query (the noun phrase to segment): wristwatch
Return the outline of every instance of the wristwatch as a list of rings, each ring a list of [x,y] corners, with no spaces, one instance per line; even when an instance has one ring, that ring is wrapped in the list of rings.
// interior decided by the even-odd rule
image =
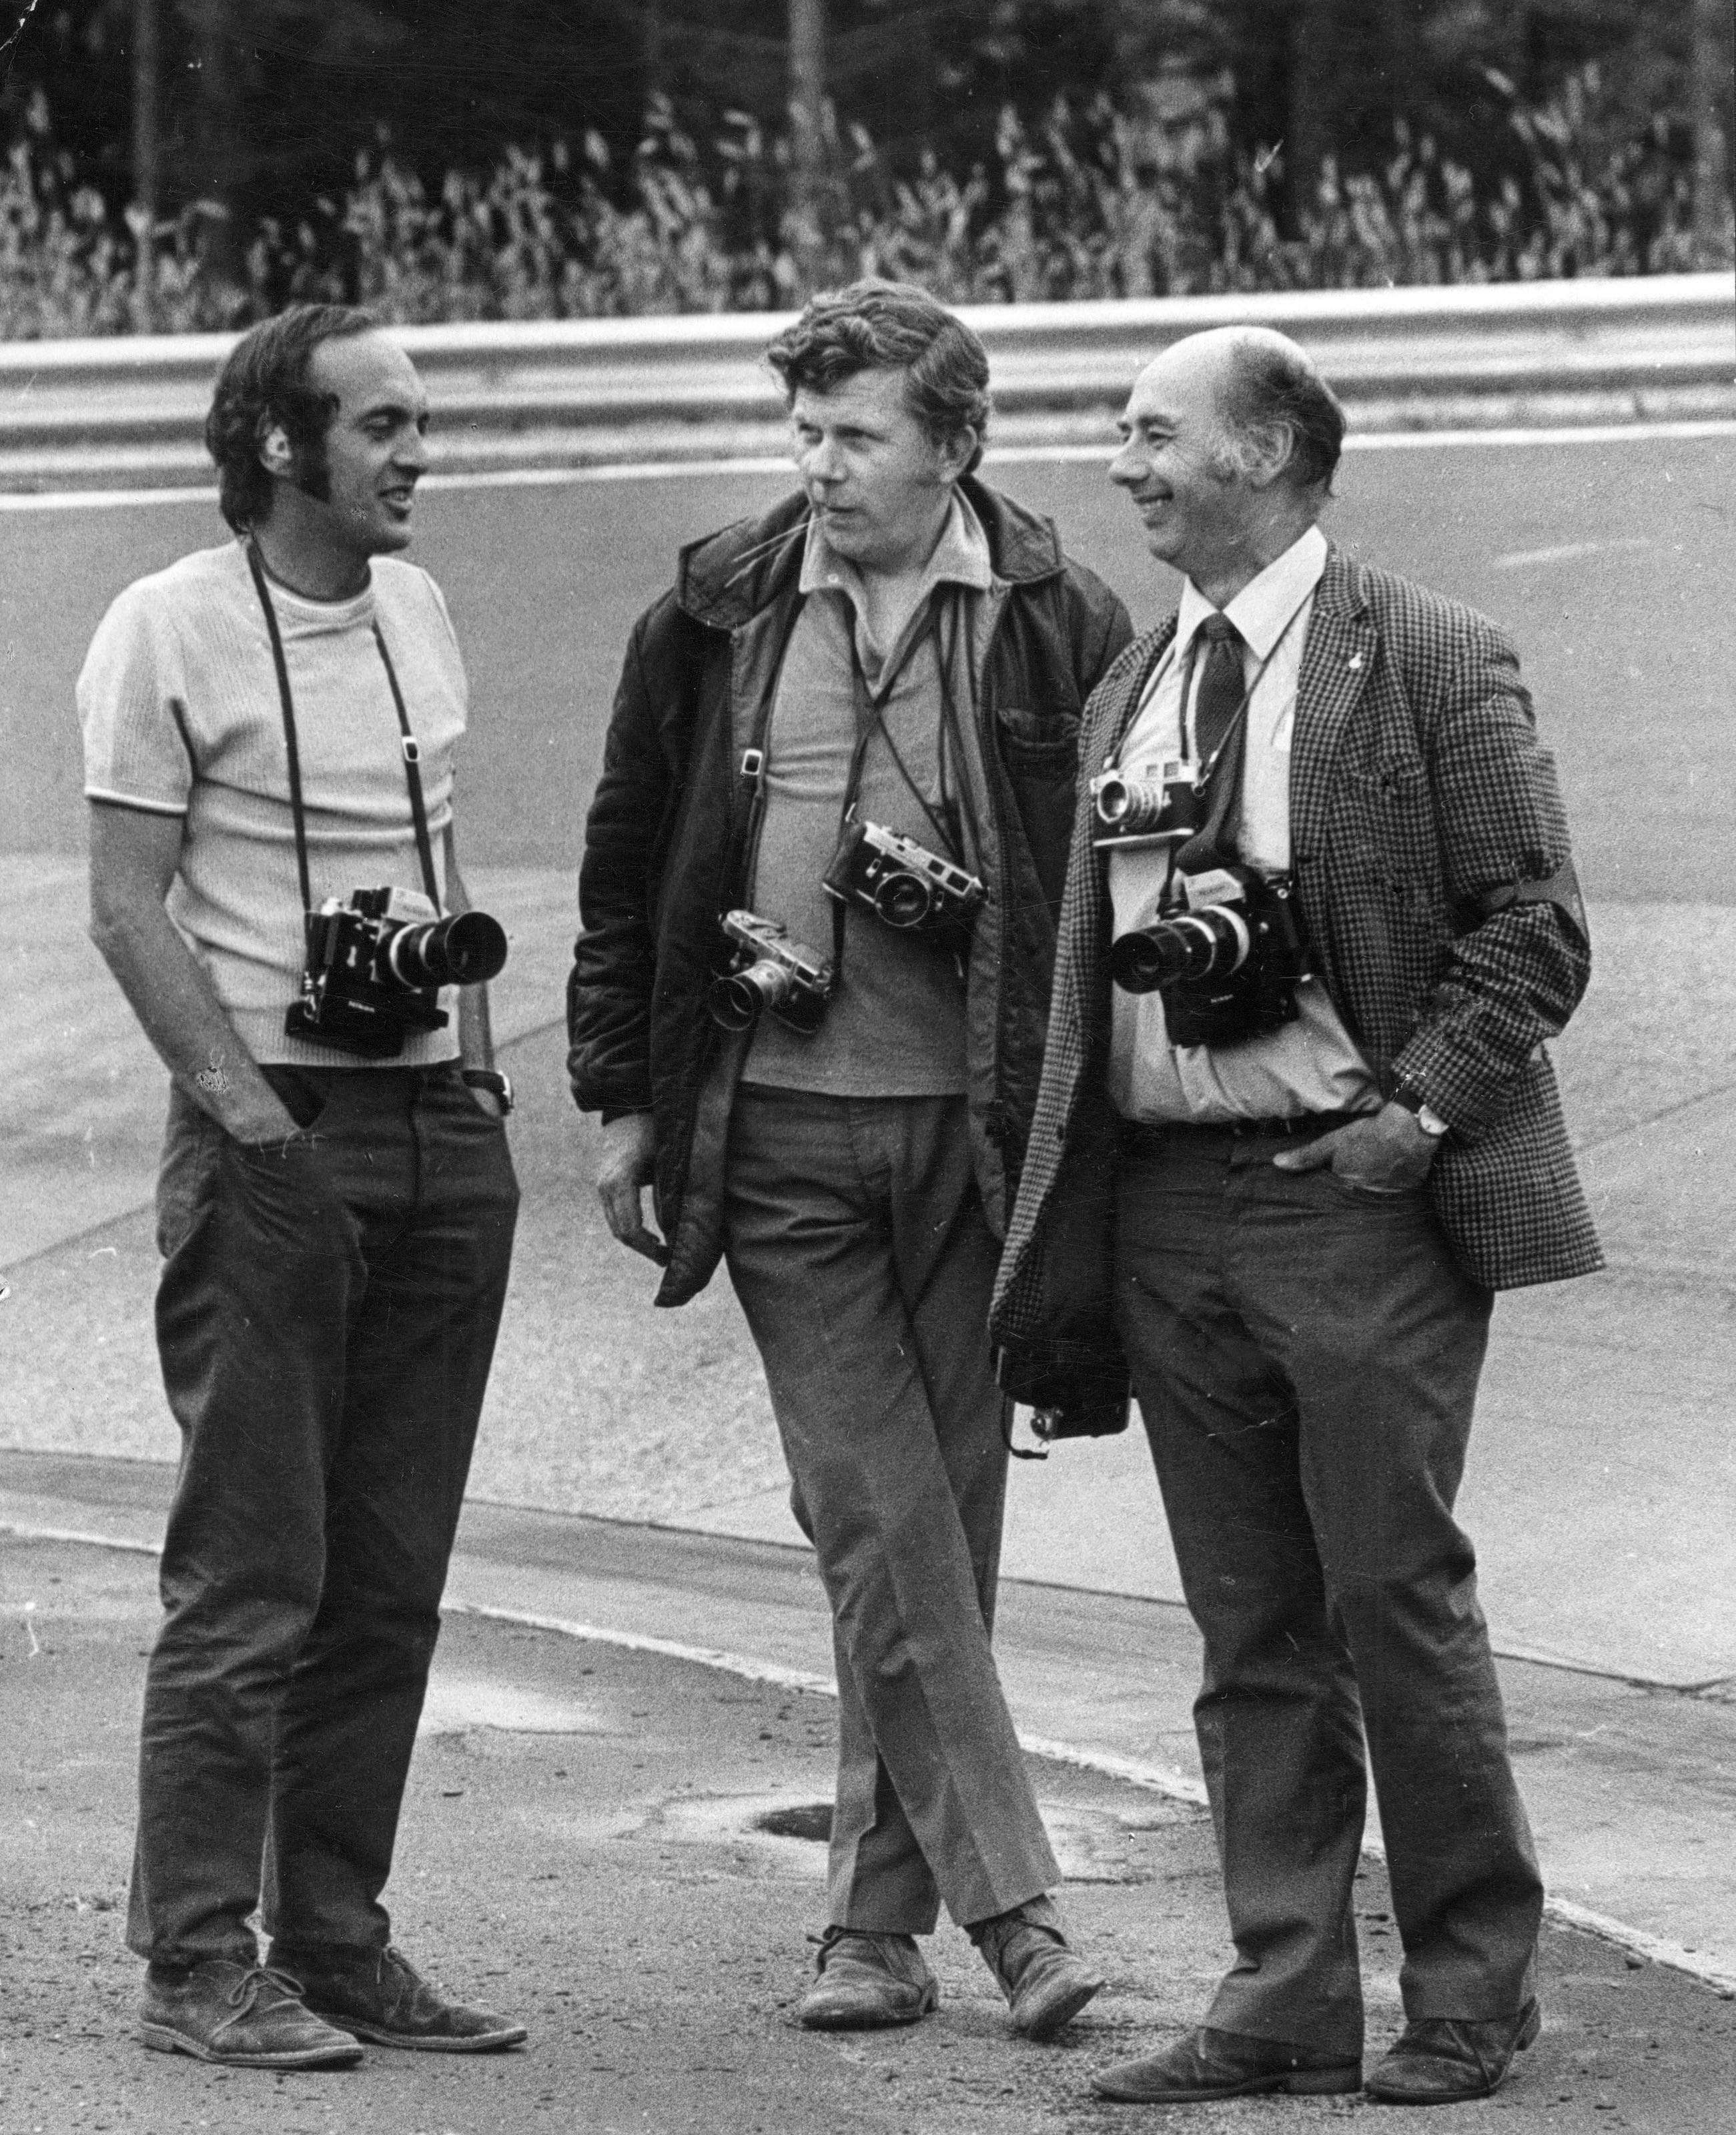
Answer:
[[[469,1088],[486,1090],[496,1098],[503,1116],[510,1114],[515,1107],[511,1082],[505,1073],[493,1068],[468,1068],[462,1071],[462,1082]]]
[[[1392,1101],[1411,1113],[1424,1132],[1438,1140],[1450,1131],[1450,1125],[1429,1106],[1416,1090],[1401,1082],[1392,1092]]]

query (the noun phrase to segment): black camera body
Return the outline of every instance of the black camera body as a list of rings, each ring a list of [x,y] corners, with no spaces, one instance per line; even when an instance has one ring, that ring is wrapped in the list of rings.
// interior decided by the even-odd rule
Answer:
[[[943,937],[951,945],[967,937],[988,893],[982,881],[963,868],[880,824],[853,819],[848,821],[822,886],[835,900],[860,905],[895,930]]]
[[[1090,782],[1095,826],[1092,841],[1098,849],[1130,849],[1171,842],[1192,835],[1200,825],[1200,792],[1192,765],[1182,760],[1168,759],[1125,768],[1110,767]]]
[[[507,959],[507,937],[497,920],[475,910],[442,917],[429,899],[418,893],[385,887],[354,892],[347,900],[329,898],[308,918],[307,956],[300,996],[285,1015],[286,1034],[369,1058],[390,1058],[401,1053],[408,1034],[439,1029],[449,1021],[437,1000],[442,985],[482,984],[499,974]]]
[[[1110,975],[1116,985],[1131,994],[1162,993],[1168,1041],[1175,1046],[1228,1046],[1276,1029],[1297,1019],[1296,988],[1308,970],[1308,946],[1301,914],[1288,875],[1265,876],[1245,866],[1229,864],[1173,877],[1169,894],[1178,901],[1151,925],[1120,936],[1110,948]]]
[[[835,979],[832,965],[801,943],[792,941],[783,925],[739,908],[722,916],[720,927],[736,949],[728,968],[712,979],[707,1005],[713,1020],[732,1032],[752,1029],[762,1012],[768,1012],[797,1034],[810,1035],[820,1026]]]

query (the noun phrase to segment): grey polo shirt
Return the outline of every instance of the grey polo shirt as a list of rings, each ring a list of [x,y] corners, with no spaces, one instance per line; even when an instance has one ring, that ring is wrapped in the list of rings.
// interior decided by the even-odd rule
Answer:
[[[810,525],[800,583],[804,598],[776,685],[766,744],[764,811],[752,893],[752,908],[825,957],[832,954],[834,904],[820,887],[837,846],[858,719],[851,638],[871,691],[883,705],[884,726],[912,779],[943,821],[964,806],[958,767],[941,751],[942,661],[959,720],[971,719],[970,657],[974,607],[993,583],[987,538],[969,502],[956,492],[911,617],[894,646],[883,650],[868,637],[855,569],[830,549],[817,525]],[[966,1090],[965,985],[953,956],[926,938],[901,934],[853,905],[846,913],[842,978],[819,1031],[804,1038],[766,1016],[758,1024],[743,1072],[747,1083],[853,1097],[948,1096]],[[883,734],[874,735],[863,760],[858,812],[936,851],[938,836],[898,769]]]

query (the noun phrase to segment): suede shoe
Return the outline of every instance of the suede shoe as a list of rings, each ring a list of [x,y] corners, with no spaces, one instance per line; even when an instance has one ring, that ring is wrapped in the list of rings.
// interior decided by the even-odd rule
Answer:
[[[1540,2008],[1533,1997],[1514,2018],[1487,2020],[1423,2019],[1407,2022],[1400,2036],[1371,2074],[1366,2087],[1368,2095],[1381,2103],[1424,2105],[1463,2102],[1490,2096],[1506,2077],[1515,2054],[1529,2049],[1541,2031]]]
[[[355,1950],[335,1949],[318,1953],[286,1951],[273,1944],[272,1960],[298,1982],[310,2009],[331,2025],[356,2038],[405,2050],[453,2053],[486,2052],[517,2045],[528,2037],[526,2026],[457,2003],[426,1979],[394,1947]]]
[[[834,1925],[819,1939],[815,1982],[799,2006],[796,2019],[804,2028],[823,2030],[869,2029],[914,2023],[938,2006],[938,1987],[912,1936],[901,1934],[850,1929]]]
[[[1052,2038],[1084,2008],[1105,1983],[1068,1945],[1057,1908],[1047,1896],[1030,1900],[1000,1915],[969,1926],[968,1933],[995,1976],[1009,2004],[1014,2031],[1039,2043]]]
[[[1201,2026],[1184,2039],[1153,2055],[1115,2064],[1095,2073],[1090,2080],[1097,2095],[1117,2102],[1182,2104],[1206,2102],[1265,2093],[1298,2095],[1340,2094],[1357,2091],[1362,2084],[1360,2058],[1323,2062],[1289,2044]]]
[[[321,2020],[304,2006],[299,1983],[278,1969],[214,1957],[183,1970],[153,1964],[149,1968],[138,2008],[138,2036],[146,2048],[181,2054],[221,2065],[284,2070],[347,2067],[363,2060],[363,2049],[352,2037]]]

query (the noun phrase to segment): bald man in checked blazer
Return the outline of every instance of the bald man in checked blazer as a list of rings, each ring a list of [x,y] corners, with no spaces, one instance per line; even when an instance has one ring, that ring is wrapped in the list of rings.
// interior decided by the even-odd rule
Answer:
[[[1184,574],[1178,612],[1128,648],[1090,699],[1041,1092],[997,1288],[994,1323],[1008,1390],[1050,1403],[1059,1385],[1100,1406],[1132,1381],[1150,1440],[1188,1604],[1206,1643],[1197,1722],[1237,1956],[1197,2031],[1093,2079],[1105,2098],[1163,2104],[1359,2088],[1363,2039],[1354,1889],[1371,1766],[1388,1847],[1406,2026],[1366,2084],[1384,2102],[1434,2104],[1488,2094],[1540,2026],[1532,1973],[1542,1886],[1515,1783],[1470,1542],[1453,1518],[1496,1290],[1583,1275],[1601,1265],[1546,1053],[1587,985],[1590,951],[1556,784],[1509,641],[1489,620],[1331,546],[1318,527],[1342,441],[1342,412],[1302,350],[1274,332],[1241,327],[1187,337],[1135,382],[1111,475],[1139,512],[1149,550]],[[1257,1029],[1185,1023],[1187,995],[1110,983],[1110,943],[1173,922],[1181,887],[1209,902],[1228,868],[1254,876],[1298,917],[1308,973]],[[1092,801],[1093,773],[1161,783],[1175,763],[1201,782],[1197,835],[1117,846]]]

